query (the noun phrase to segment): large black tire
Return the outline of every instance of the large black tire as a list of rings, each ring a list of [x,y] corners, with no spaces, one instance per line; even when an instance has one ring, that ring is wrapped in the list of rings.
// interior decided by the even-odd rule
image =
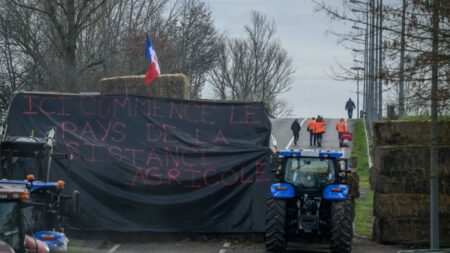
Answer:
[[[330,248],[332,253],[350,253],[352,249],[353,229],[353,205],[351,199],[345,199],[347,200],[333,202],[332,204],[331,231],[331,237]]]
[[[266,251],[283,251],[287,248],[286,227],[287,222],[286,219],[286,201],[272,198],[270,194],[267,201],[266,214],[265,242]]]

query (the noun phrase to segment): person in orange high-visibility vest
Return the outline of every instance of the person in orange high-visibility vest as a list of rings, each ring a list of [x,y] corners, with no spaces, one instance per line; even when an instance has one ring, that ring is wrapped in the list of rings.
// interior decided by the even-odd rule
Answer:
[[[319,115],[316,120],[315,126],[314,128],[314,132],[316,136],[317,145],[320,147],[321,147],[322,137],[323,137],[323,133],[325,133],[326,129],[327,122],[324,121],[322,117],[322,116]]]
[[[309,137],[310,146],[316,145],[316,140],[314,132],[314,129],[316,121],[315,117],[311,117],[313,118],[308,122],[307,129],[308,133],[309,131],[310,139]]]
[[[340,146],[342,145],[342,141],[344,140],[341,139],[341,135],[343,132],[347,132],[347,125],[343,118],[341,118],[336,125],[336,129],[338,133],[338,137]]]

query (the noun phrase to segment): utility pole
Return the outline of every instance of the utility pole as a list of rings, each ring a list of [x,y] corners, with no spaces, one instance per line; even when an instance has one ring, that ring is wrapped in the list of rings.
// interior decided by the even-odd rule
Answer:
[[[356,0],[348,0],[352,3],[357,4],[364,4],[367,10],[363,11],[356,9],[352,9],[352,12],[361,12],[365,14],[365,26],[364,51],[364,61],[363,59],[364,66],[359,70],[364,70],[364,76],[363,99],[363,109],[365,118],[370,122],[373,120],[373,109],[374,104],[373,99],[374,95],[373,84],[373,79],[374,75],[373,70],[374,43],[373,39],[374,29],[373,16],[374,7],[373,9],[374,0],[368,0],[363,2]],[[353,28],[358,29],[363,29],[358,27],[353,26]],[[359,50],[353,50],[356,52]],[[360,113],[359,110],[358,108],[358,113]]]
[[[356,81],[357,79],[357,111],[358,113],[357,118],[360,118],[359,111],[360,100],[359,98],[360,94],[359,83],[360,77],[359,72],[360,70],[364,70],[364,68],[360,67],[353,67],[350,69],[358,71],[357,72]]]
[[[405,27],[406,5],[406,0],[403,0],[402,12],[401,33],[401,39],[400,44],[401,42],[400,61],[399,92],[399,117],[400,119],[404,119],[405,115],[405,106],[404,101],[405,103],[404,84],[404,74],[405,69],[404,65],[405,65],[404,61],[405,49]]]
[[[379,47],[379,39],[378,41],[379,33],[378,29],[379,19],[379,0],[375,0],[377,1],[374,1],[374,5],[373,9],[374,9],[373,15],[375,16],[374,31],[374,38],[375,42],[374,51],[375,56],[374,61],[374,95],[373,104],[374,102],[373,109],[374,119],[377,120],[378,118],[378,109],[377,111],[378,103],[378,90],[379,70],[378,66],[379,58],[379,53],[378,55]]]
[[[383,108],[382,107],[382,103],[383,99],[382,98],[383,94],[382,87],[383,71],[382,67],[383,59],[383,46],[382,41],[383,21],[383,0],[379,0],[379,26],[378,24],[379,32],[379,43],[378,41],[379,47],[379,51],[378,62],[379,66],[378,68],[379,72],[378,83],[378,119],[380,120],[382,117]]]
[[[438,189],[438,163],[437,140],[437,122],[438,100],[438,85],[439,51],[439,16],[440,0],[434,0],[432,10],[432,60],[431,65],[432,69],[431,74],[431,116],[430,139],[430,237],[430,245],[432,250],[439,250],[439,220]]]
[[[369,82],[370,82],[369,75],[370,77],[369,68],[369,31],[370,33],[369,26],[369,8],[370,4],[369,0],[368,0],[366,6],[366,26],[365,41],[364,70],[365,79],[364,90],[364,113],[367,120],[368,106],[368,98]]]
[[[374,98],[375,92],[374,94],[375,74],[374,54],[375,52],[375,37],[374,39],[375,31],[375,5],[374,7],[375,0],[371,0],[370,5],[370,13],[371,17],[370,26],[371,30],[370,35],[370,55],[369,59],[370,69],[370,74],[369,79],[370,77],[369,92],[369,112],[368,110],[369,115],[370,123],[374,120]]]

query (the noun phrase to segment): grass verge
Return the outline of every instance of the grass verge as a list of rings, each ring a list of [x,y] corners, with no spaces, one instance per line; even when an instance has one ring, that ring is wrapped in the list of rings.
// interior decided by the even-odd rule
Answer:
[[[357,171],[360,179],[359,185],[360,189],[360,198],[356,199],[355,234],[370,238],[372,237],[373,221],[373,193],[370,189],[369,180],[369,170],[367,150],[367,145],[363,121],[359,119],[354,121],[354,134],[352,152],[352,156],[357,157],[358,161]]]

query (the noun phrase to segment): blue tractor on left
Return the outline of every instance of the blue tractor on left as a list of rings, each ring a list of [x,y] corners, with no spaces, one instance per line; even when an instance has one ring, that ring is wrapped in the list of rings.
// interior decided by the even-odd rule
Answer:
[[[61,222],[62,194],[64,187],[64,181],[52,182],[44,182],[34,181],[34,176],[29,175],[27,180],[0,180],[0,239],[7,244],[16,252],[49,252],[49,250],[57,250],[62,251],[67,249],[68,240],[63,231]],[[44,231],[36,231],[43,228]],[[33,231],[36,232],[30,236]]]
[[[5,136],[4,126],[0,126],[0,154],[1,160],[0,179],[0,233],[1,247],[10,247],[10,252],[35,252],[42,253],[52,251],[63,251],[67,249],[68,239],[64,233],[63,224],[68,212],[76,215],[79,208],[79,195],[76,190],[70,195],[64,193],[64,181],[49,182],[51,159],[65,159],[70,161],[72,155],[54,152],[55,136],[55,130],[50,130],[45,138],[40,138],[32,136]],[[33,174],[27,175],[25,180],[11,180],[5,178],[12,178],[18,166],[25,166],[42,177],[47,177],[46,182],[36,181]],[[47,158],[47,170],[42,166],[44,158]],[[34,164],[29,163],[30,157]],[[28,158],[28,163],[23,160]]]

